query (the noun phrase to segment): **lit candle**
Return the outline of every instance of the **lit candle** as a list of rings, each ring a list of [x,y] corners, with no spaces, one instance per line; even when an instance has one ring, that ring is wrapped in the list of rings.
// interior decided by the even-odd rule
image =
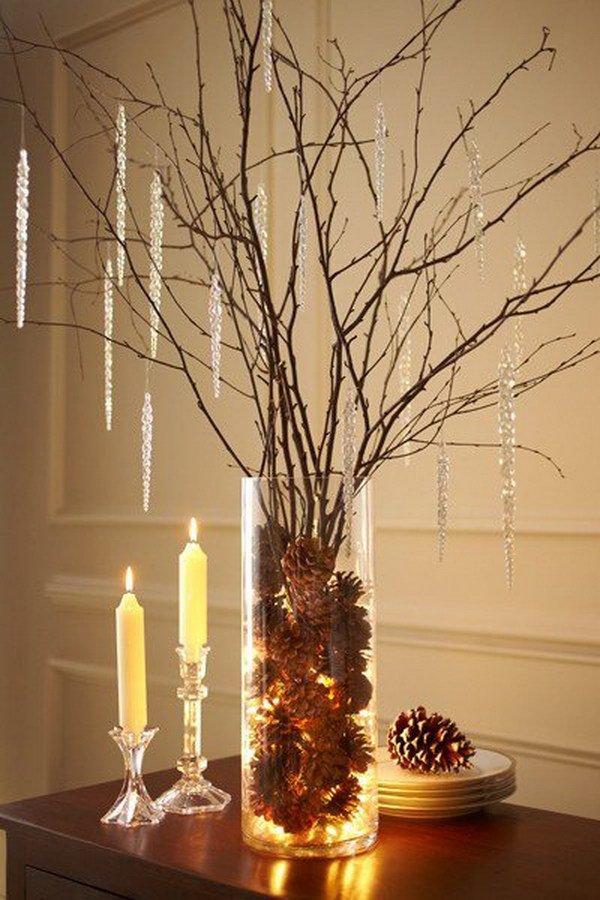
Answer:
[[[207,557],[197,541],[197,520],[192,517],[189,528],[189,541],[179,557],[179,643],[184,647],[187,660],[194,662],[199,660],[201,647],[206,644],[207,638]]]
[[[144,611],[133,592],[133,572],[128,566],[125,579],[126,590],[116,611],[116,632],[119,706],[119,724],[125,730],[138,735],[144,730],[147,724],[147,703],[144,624]]]

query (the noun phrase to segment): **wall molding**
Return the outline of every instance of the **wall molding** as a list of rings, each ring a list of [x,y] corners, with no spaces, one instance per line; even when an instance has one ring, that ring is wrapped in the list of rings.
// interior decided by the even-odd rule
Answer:
[[[515,756],[586,768],[600,769],[600,752],[592,751],[546,742],[532,742],[497,734],[467,730],[475,743],[481,747],[489,747]],[[46,662],[50,672],[68,681],[74,681],[85,684],[111,687],[116,685],[116,669],[107,666],[51,656]],[[231,689],[210,689],[209,699],[216,703],[239,711],[240,700],[238,692]],[[170,695],[175,691],[179,683],[177,679],[164,676],[148,675],[148,686],[158,693]],[[384,744],[388,721],[392,719],[394,715],[381,715],[378,728],[380,744]]]
[[[600,752],[583,750],[577,748],[545,742],[532,742],[506,736],[484,732],[479,732],[467,729],[469,736],[478,747],[492,749],[504,752],[511,756],[535,759],[561,764],[586,768],[600,769]],[[386,745],[387,722],[393,721],[394,713],[387,716],[381,715],[378,723],[379,745]]]
[[[181,528],[187,524],[187,515],[155,515],[132,511],[101,510],[74,511],[67,506],[51,504],[48,516],[48,524],[55,526],[84,527],[93,528],[108,527]],[[550,535],[591,536],[600,535],[600,519],[588,517],[575,510],[567,510],[546,516],[532,515],[521,516],[516,532],[523,537]],[[437,527],[433,518],[419,517],[406,517],[374,521],[375,533],[420,533],[435,534]],[[498,519],[490,514],[471,517],[460,517],[452,520],[448,530],[448,534],[501,534],[501,525]],[[209,530],[240,531],[240,521],[237,516],[221,516],[210,513],[202,518],[202,524]],[[54,490],[54,496],[60,493]]]
[[[134,3],[129,8],[108,15],[71,31],[62,32],[57,41],[63,48],[73,50],[80,48],[84,45],[103,38],[146,19],[166,11],[176,6],[183,5],[184,0],[142,0],[142,2]]]
[[[407,647],[425,650],[495,656],[595,667],[600,665],[600,641],[586,640],[565,634],[557,622],[555,634],[541,636],[527,631],[499,632],[478,629],[452,628],[413,621],[395,622],[383,620],[377,623],[377,641],[380,646]],[[80,614],[104,613],[113,607],[120,590],[119,585],[107,579],[67,575],[57,575],[45,585],[44,593],[48,602],[57,609],[70,610]],[[177,617],[177,597],[175,588],[165,585],[151,584],[144,587],[143,599],[147,617],[151,620],[175,622]],[[212,598],[210,616],[211,627],[240,628],[240,607],[231,603],[230,591],[222,590],[211,590]]]
[[[78,682],[83,684],[116,687],[117,681],[116,667],[58,657],[49,657],[46,662],[49,673],[60,677],[65,680]],[[172,677],[147,674],[147,686],[160,695],[172,696],[180,685],[179,679]],[[239,696],[235,691],[215,688],[210,687],[207,699],[219,704],[238,708],[240,704]]]

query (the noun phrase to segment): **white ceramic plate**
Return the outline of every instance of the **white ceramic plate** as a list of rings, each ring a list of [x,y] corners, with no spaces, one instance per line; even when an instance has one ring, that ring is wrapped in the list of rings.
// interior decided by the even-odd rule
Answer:
[[[508,789],[484,801],[452,807],[437,808],[431,809],[390,807],[379,804],[379,810],[382,815],[397,817],[416,819],[443,819],[467,815],[477,811],[492,803],[506,799],[514,792],[514,788]]]
[[[512,781],[499,788],[458,798],[390,797],[379,793],[378,800],[380,808],[395,809],[411,809],[427,811],[432,811],[484,805],[510,795],[516,790],[516,782]]]
[[[377,752],[378,768],[378,783],[380,788],[394,789],[403,791],[414,790],[421,792],[432,790],[439,792],[446,789],[454,789],[478,784],[507,775],[515,770],[515,763],[513,759],[496,751],[479,748],[472,759],[472,767],[455,773],[430,775],[424,775],[406,771],[390,758],[387,747],[380,747]]]
[[[509,773],[508,775],[474,784],[470,784],[439,790],[422,790],[395,788],[382,785],[378,785],[378,792],[380,796],[393,798],[397,797],[409,799],[428,798],[433,801],[445,799],[449,800],[478,795],[507,786],[515,782],[515,773]]]
[[[393,806],[418,806],[422,808],[431,808],[454,807],[471,803],[484,802],[500,793],[508,791],[513,792],[516,788],[516,781],[512,780],[497,787],[474,792],[449,796],[413,795],[392,795],[378,792],[378,801],[384,805]]]

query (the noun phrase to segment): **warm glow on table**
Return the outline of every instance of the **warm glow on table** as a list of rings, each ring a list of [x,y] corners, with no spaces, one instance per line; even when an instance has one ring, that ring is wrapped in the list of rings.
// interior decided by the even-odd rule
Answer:
[[[184,647],[188,661],[198,661],[201,647],[207,643],[207,557],[197,541],[198,532],[196,518],[191,518],[189,532],[190,539],[179,558],[179,643]]]
[[[144,730],[147,724],[147,702],[144,623],[144,611],[133,592],[133,571],[128,567],[126,573],[126,590],[116,611],[116,631],[119,709],[119,724],[124,730],[139,734]]]

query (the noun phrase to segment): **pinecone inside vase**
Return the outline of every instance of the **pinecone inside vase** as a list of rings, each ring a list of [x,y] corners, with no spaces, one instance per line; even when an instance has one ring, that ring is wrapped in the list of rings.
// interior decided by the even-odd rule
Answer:
[[[373,688],[366,673],[370,651],[371,629],[366,609],[359,604],[366,591],[361,581],[352,572],[335,572],[335,552],[318,538],[301,536],[287,542],[273,568],[266,565],[254,582],[255,604],[253,619],[255,658],[250,687],[257,710],[256,721],[251,724],[250,803],[254,813],[295,835],[351,819],[360,807],[361,777],[374,760],[373,737],[366,720],[356,714],[368,708]],[[283,572],[282,584],[273,574]],[[263,531],[259,533],[260,542],[267,541]]]
[[[436,713],[429,715],[423,705],[400,713],[390,727],[388,733],[388,749],[392,758],[404,769],[425,774],[455,772],[471,766],[470,758],[476,753],[470,742],[458,728],[455,722]]]

